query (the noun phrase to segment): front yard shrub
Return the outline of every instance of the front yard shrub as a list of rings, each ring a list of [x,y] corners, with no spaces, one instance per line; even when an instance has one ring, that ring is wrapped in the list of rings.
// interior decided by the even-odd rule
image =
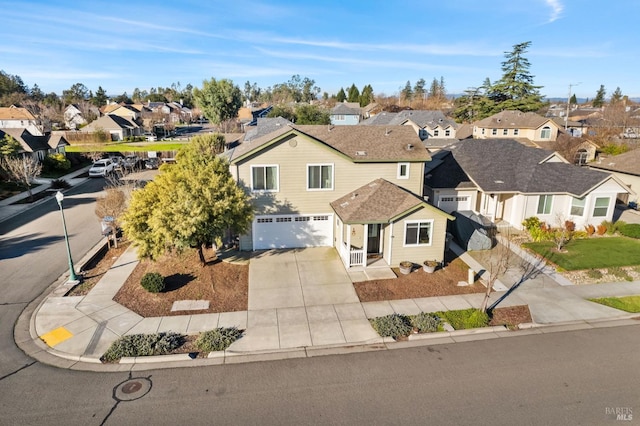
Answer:
[[[530,232],[532,229],[536,228],[540,228],[541,224],[540,220],[538,217],[534,216],[532,217],[526,218],[522,223],[522,224],[526,230]]]
[[[410,321],[413,327],[417,329],[421,333],[434,332],[441,331],[442,327],[440,317],[433,313],[426,313],[422,312],[419,314],[410,316]]]
[[[62,179],[56,179],[51,181],[50,188],[53,189],[67,189],[71,187],[71,185],[66,180]]]
[[[591,269],[586,272],[587,276],[592,279],[601,279],[603,275],[601,271],[596,269]]]
[[[381,337],[392,337],[396,339],[400,337],[407,336],[412,332],[413,328],[410,320],[408,316],[395,313],[393,314],[381,317],[377,317],[369,320],[372,326]]]
[[[590,237],[588,236],[590,235],[586,232],[588,231],[574,231],[573,236],[574,239],[582,239]]]
[[[179,347],[185,342],[184,336],[180,334],[171,332],[152,334],[139,334],[123,336],[112,344],[102,357],[102,361],[107,362],[113,362],[118,360],[123,357],[163,355],[167,354]]]
[[[595,232],[595,227],[591,224],[585,226],[585,231],[587,232],[588,236],[592,236]]]
[[[165,289],[165,285],[164,278],[160,273],[155,272],[151,272],[144,275],[141,280],[141,284],[143,288],[152,293],[157,293],[161,292]]]
[[[607,229],[606,225],[601,224],[596,227],[596,233],[601,236],[604,235],[607,231]]]
[[[43,170],[49,172],[57,170],[65,171],[70,169],[72,163],[66,157],[63,153],[57,153],[55,154],[50,154],[45,157],[43,163]]]
[[[627,271],[620,267],[612,267],[607,269],[607,273],[616,277],[616,278],[623,279],[627,281],[633,281],[633,278],[629,275]]]
[[[229,328],[219,328],[200,333],[195,342],[196,347],[200,350],[204,352],[221,351],[225,350],[242,335],[242,331],[237,329],[236,327],[231,327]]]
[[[455,330],[463,329],[478,328],[487,326],[490,320],[488,314],[479,310],[474,308],[469,308],[471,309],[447,311],[441,313],[441,315]]]
[[[625,225],[619,227],[619,233],[625,236],[636,239],[640,239],[640,224],[623,224]]]

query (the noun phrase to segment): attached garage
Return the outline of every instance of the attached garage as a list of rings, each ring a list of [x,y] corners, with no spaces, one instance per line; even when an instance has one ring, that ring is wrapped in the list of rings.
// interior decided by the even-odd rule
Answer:
[[[455,211],[465,211],[472,210],[471,205],[471,195],[441,195],[438,200],[437,207],[446,212],[451,213]]]
[[[333,246],[333,214],[316,214],[314,215],[270,215],[256,216],[253,222],[253,250],[277,248],[292,248],[326,246]]]

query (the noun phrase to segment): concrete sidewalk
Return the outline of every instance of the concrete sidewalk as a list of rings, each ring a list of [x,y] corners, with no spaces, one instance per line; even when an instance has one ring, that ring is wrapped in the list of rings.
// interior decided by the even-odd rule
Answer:
[[[394,313],[409,314],[480,307],[484,295],[476,294],[361,303],[351,297],[343,301],[343,290],[338,290],[338,299],[324,304],[322,298],[307,302],[296,297],[284,300],[294,301],[293,306],[281,305],[281,292],[275,287],[270,298],[266,296],[267,288],[249,290],[274,303],[271,307],[250,301],[248,311],[207,314],[143,318],[113,301],[113,297],[137,264],[135,249],[130,248],[117,261],[87,296],[63,297],[68,289],[63,286],[42,301],[31,316],[29,343],[33,353],[47,353],[70,361],[69,368],[118,369],[125,363],[141,364],[152,363],[154,369],[162,362],[167,366],[228,363],[384,349],[399,345],[450,343],[471,338],[491,338],[517,335],[524,332],[508,332],[503,329],[465,330],[420,336],[410,342],[395,342],[381,338],[371,327],[367,319]],[[531,326],[558,325],[559,329],[596,326],[591,322],[618,320],[620,324],[630,324],[634,315],[590,302],[586,298],[640,294],[640,282],[574,286],[556,285],[544,287],[519,288],[499,306],[529,305],[534,322]],[[145,357],[123,360],[119,366],[101,364],[99,359],[112,342],[123,335],[172,331],[187,334],[223,327],[234,326],[245,330],[244,336],[223,353],[212,353],[208,359],[191,360],[188,354],[162,357]],[[277,258],[290,265],[291,271],[278,270],[278,282],[284,281],[285,274],[308,278],[314,267],[300,274],[298,265],[315,258],[331,255],[326,250],[305,249],[259,255],[272,257],[264,265]],[[506,291],[492,292],[491,303],[504,295]],[[269,271],[259,272],[261,261],[253,272],[258,278]],[[480,264],[466,253],[462,253],[463,260]],[[328,271],[328,276],[339,278],[339,270]],[[305,285],[315,287],[311,282],[294,284],[303,289]]]
[[[13,204],[25,199],[29,196],[28,192],[22,192],[6,199],[0,200],[0,222],[7,220],[47,200],[47,198],[32,203],[18,204]],[[59,178],[68,182],[73,187],[83,182],[89,178],[82,176],[88,171],[91,166],[87,166]],[[38,185],[33,187],[31,191],[34,195],[45,191],[49,189],[53,179],[39,178],[34,182]]]

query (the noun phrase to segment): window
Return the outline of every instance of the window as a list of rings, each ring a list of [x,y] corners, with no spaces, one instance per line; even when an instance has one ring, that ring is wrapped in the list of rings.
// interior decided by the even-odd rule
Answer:
[[[495,135],[493,136],[497,135],[497,129],[492,129],[492,135]]]
[[[607,197],[598,197],[600,198],[596,198],[593,213],[593,217],[606,217],[607,215],[609,203],[610,199]]]
[[[515,129],[514,128],[513,133],[514,136],[518,136],[519,134],[519,129]]]
[[[439,135],[439,129],[434,129],[433,133],[434,135],[434,137],[438,137]]]
[[[333,165],[329,164],[319,164],[317,165],[308,165],[308,169],[307,190],[333,190]]]
[[[484,135],[485,133],[485,128],[482,128],[481,130],[481,134]]]
[[[584,212],[585,205],[586,199],[584,198],[577,198],[573,197],[572,202],[570,213],[573,216],[583,216]]]
[[[548,126],[546,126],[542,128],[541,133],[541,138],[544,139],[550,139],[551,137],[551,128]]]
[[[334,120],[339,121],[344,121],[345,119],[345,115],[335,115],[334,118]]]
[[[398,163],[397,178],[400,179],[408,179],[409,177],[409,163]]]
[[[575,164],[578,165],[583,165],[587,163],[588,155],[588,151],[584,149],[580,149],[576,152],[575,157]]]
[[[430,245],[431,243],[432,221],[407,221],[405,224],[405,233],[404,246],[411,246]]]
[[[448,137],[451,135],[451,131],[450,129],[446,129],[445,132],[445,136]]]
[[[551,195],[540,195],[539,198],[537,210],[537,214],[542,214],[547,215],[551,213],[551,208],[553,196]]]
[[[506,136],[508,135],[508,129],[503,129],[503,135]]]
[[[273,192],[278,191],[278,166],[274,165],[267,165],[263,166],[251,166],[252,174],[251,178],[252,180],[251,185],[252,191],[271,191]]]

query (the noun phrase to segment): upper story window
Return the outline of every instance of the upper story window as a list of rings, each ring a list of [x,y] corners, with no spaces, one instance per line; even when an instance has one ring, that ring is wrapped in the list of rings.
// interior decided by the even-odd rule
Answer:
[[[508,135],[508,129],[503,129],[503,135],[506,136]]]
[[[333,164],[309,164],[307,168],[307,190],[333,190]]]
[[[410,163],[398,163],[397,178],[400,179],[408,179],[409,177],[409,171]]]
[[[340,121],[344,121],[345,119],[345,115],[341,115],[343,114],[339,115],[335,115],[334,117],[334,120]]]
[[[542,214],[547,215],[551,213],[551,209],[553,197],[553,195],[540,195],[539,198],[537,210],[537,214]]]
[[[484,135],[485,135],[485,128],[482,128],[481,130],[481,134]]]
[[[445,132],[445,136],[447,137],[451,136],[451,131],[450,129],[446,129]]]
[[[551,128],[548,126],[546,126],[542,128],[541,133],[541,138],[544,139],[550,139],[551,137]]]
[[[279,190],[278,165],[257,165],[255,166],[251,166],[251,187],[252,191],[264,191],[275,192]]]
[[[514,128],[513,133],[514,136],[518,136],[519,134],[519,129],[515,129]]]
[[[434,137],[438,137],[439,135],[439,129],[434,129],[433,132]]]
[[[495,129],[492,129],[492,135],[495,135],[493,136],[497,135],[497,129],[493,128]]]

